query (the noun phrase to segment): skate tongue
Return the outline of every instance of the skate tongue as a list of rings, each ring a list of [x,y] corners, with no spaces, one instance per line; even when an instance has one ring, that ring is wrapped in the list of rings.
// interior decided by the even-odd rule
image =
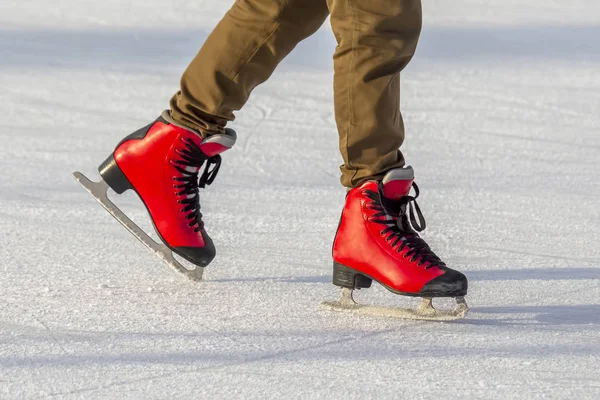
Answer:
[[[408,232],[414,236],[418,236],[415,231],[419,232],[425,229],[425,221],[416,200],[419,194],[418,187],[413,183],[414,179],[414,172],[411,166],[390,170],[383,178],[380,184],[380,189],[382,196],[381,202],[383,207],[387,213],[389,218],[395,219],[398,218],[398,225],[401,230]],[[409,192],[413,186],[415,191],[414,196],[409,196]]]
[[[414,170],[409,166],[390,170],[383,178],[381,182],[381,190],[384,197],[393,200],[397,200],[407,195],[411,188],[414,178]]]

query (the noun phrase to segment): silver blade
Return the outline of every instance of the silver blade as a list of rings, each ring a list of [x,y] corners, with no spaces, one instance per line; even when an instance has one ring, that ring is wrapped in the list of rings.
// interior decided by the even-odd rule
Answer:
[[[417,320],[440,321],[450,321],[464,318],[469,310],[469,309],[464,297],[456,297],[457,306],[452,310],[438,310],[433,307],[431,298],[423,298],[421,303],[417,309],[411,309],[382,306],[372,306],[359,304],[354,301],[351,289],[342,288],[342,297],[336,301],[328,301],[321,303],[321,307],[329,310],[340,311],[348,311],[356,314],[363,315]]]
[[[169,266],[178,272],[183,274],[188,278],[194,281],[198,281],[202,280],[204,268],[198,267],[192,270],[184,268],[174,257],[171,249],[161,243],[157,243],[124,214],[115,204],[110,201],[107,195],[108,185],[104,180],[97,182],[93,182],[79,172],[74,172],[73,176],[104,208],[110,214],[126,228],[129,232]]]

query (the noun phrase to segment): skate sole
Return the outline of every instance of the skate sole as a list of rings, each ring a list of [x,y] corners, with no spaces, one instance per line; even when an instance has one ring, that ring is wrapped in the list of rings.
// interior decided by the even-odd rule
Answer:
[[[117,207],[107,196],[107,192],[110,187],[107,182],[102,178],[99,183],[92,181],[80,172],[74,172],[73,176],[103,207],[111,215],[128,231],[158,257],[170,267],[176,271],[184,275],[191,280],[196,281],[202,280],[204,267],[198,266],[193,269],[188,269],[181,265],[173,256],[174,250],[169,246],[165,244],[163,239],[153,222],[152,223],[155,230],[163,243],[159,243],[154,240]],[[147,206],[140,197],[140,199],[149,213]],[[185,257],[177,253],[188,261],[193,262]]]

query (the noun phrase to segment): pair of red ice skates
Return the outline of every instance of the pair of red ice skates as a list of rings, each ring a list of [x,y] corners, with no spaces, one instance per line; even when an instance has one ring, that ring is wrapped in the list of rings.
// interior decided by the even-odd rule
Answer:
[[[463,297],[467,292],[467,279],[463,274],[447,267],[416,232],[425,228],[423,217],[415,200],[419,193],[414,181],[413,169],[409,167],[389,171],[381,181],[368,181],[348,192],[333,246],[333,284],[344,288],[342,300],[324,304],[333,309],[349,309],[360,312],[431,319],[452,319],[464,317],[467,310]],[[103,179],[100,183],[93,183],[79,173],[74,174],[83,186],[116,218],[133,234],[169,264],[192,279],[201,279],[203,270],[215,257],[215,248],[205,229],[200,210],[199,189],[213,182],[221,163],[220,153],[232,147],[236,139],[235,132],[229,129],[204,139],[197,133],[174,123],[170,118],[168,112],[164,112],[156,121],[126,137],[98,169]],[[405,315],[394,309],[359,306],[352,300],[352,289],[369,288],[373,279],[395,294],[421,297],[425,299],[420,308]],[[156,243],[121,212],[105,195],[109,187],[120,194],[131,188],[137,193],[146,207],[156,230],[163,244]],[[456,297],[458,304],[452,312],[440,312],[431,307],[432,297]],[[171,251],[199,267],[194,270],[186,269],[174,259]],[[412,187],[415,191],[415,196],[408,195]]]

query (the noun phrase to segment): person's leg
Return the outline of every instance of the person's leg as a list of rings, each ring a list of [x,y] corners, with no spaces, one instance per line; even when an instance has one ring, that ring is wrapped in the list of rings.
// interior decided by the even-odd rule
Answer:
[[[404,166],[404,160],[399,148],[403,141],[404,131],[399,106],[399,73],[408,63],[415,52],[421,28],[421,0],[327,0],[330,8],[332,26],[338,42],[335,58],[335,95],[336,119],[340,136],[340,147],[345,163],[342,167],[342,183],[349,188],[333,245],[333,284],[343,288],[343,299],[337,302],[327,302],[328,306],[339,310],[361,309],[366,313],[393,315],[410,318],[443,320],[463,318],[468,310],[464,298],[468,290],[468,281],[465,275],[447,266],[431,249],[418,233],[425,229],[425,221],[416,200],[419,195],[412,168]],[[396,294],[427,298],[418,309],[410,310],[354,306],[352,290],[371,287],[372,281],[376,281]],[[457,304],[453,311],[436,311],[431,306],[432,297],[455,297]]]
[[[216,249],[206,230],[200,207],[199,189],[213,183],[221,164],[221,154],[235,145],[236,135],[234,131],[225,127],[225,123],[234,118],[233,111],[239,109],[247,100],[252,89],[269,77],[277,65],[294,47],[298,42],[316,31],[328,15],[326,0],[239,0],[214,30],[197,56],[183,75],[180,92],[172,98],[171,108],[154,121],[124,138],[98,169],[104,183],[92,187],[81,178],[80,182],[90,191],[105,190],[107,186],[119,194],[129,190],[135,191],[144,202],[158,235],[165,246],[155,243],[122,213],[116,211],[101,196],[97,198],[125,227],[169,265],[194,280],[201,279],[203,269],[216,257]],[[173,253],[202,268],[192,270],[182,267],[173,257]]]
[[[344,186],[353,187],[368,179],[380,179],[387,170],[404,166],[404,160],[399,148],[404,138],[404,128],[399,106],[400,100],[400,80],[399,73],[409,62],[415,52],[422,24],[421,0],[327,0],[331,16],[331,24],[338,44],[334,57],[334,97],[337,123],[340,140],[340,148],[344,162],[341,181]]]
[[[234,119],[233,112],[240,109],[248,99],[252,90],[258,85],[268,79],[279,63],[299,42],[312,34],[320,27],[327,17],[328,11],[326,0],[238,0],[212,32],[197,55],[186,70],[181,80],[181,89],[171,100],[171,117],[178,123],[197,130],[204,136],[222,132],[226,123]]]

